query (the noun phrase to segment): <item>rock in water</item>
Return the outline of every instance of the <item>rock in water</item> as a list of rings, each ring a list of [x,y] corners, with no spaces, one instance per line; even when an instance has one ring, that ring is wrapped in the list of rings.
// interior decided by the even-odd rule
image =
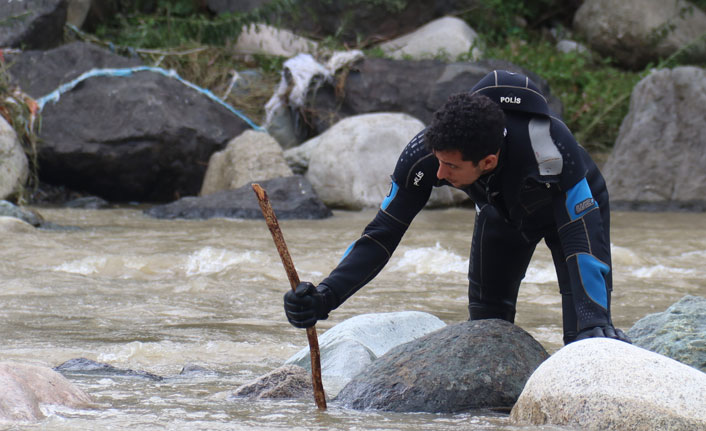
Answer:
[[[284,365],[250,383],[243,385],[236,389],[232,396],[237,397],[243,397],[257,399],[278,399],[301,398],[309,398],[313,397],[313,390],[311,377],[308,371],[301,367],[294,365]]]
[[[511,414],[512,421],[517,423],[546,424],[565,426],[583,430],[620,430],[643,431],[662,430],[681,431],[706,429],[706,374],[669,358],[617,340],[602,338],[595,338],[572,343],[563,348],[542,364],[529,379]]]
[[[52,369],[41,366],[8,362],[1,362],[0,367],[0,421],[36,421],[45,418],[39,406],[46,404],[51,405],[60,405],[72,408],[85,408],[94,405],[91,397]]]
[[[327,394],[335,395],[355,376],[369,367],[371,363],[394,347],[415,339],[446,326],[442,320],[431,314],[417,311],[404,311],[388,313],[374,313],[358,315],[344,321],[323,333],[319,338],[322,378]],[[298,365],[306,369],[311,370],[310,348],[305,347],[287,360],[286,364]]]
[[[464,322],[448,326],[390,350],[342,389],[335,400],[350,408],[363,410],[372,409],[402,412],[458,412],[481,408],[510,407],[517,400],[529,376],[548,356],[544,348],[525,331],[509,322],[495,319]]]
[[[663,312],[651,314],[641,319],[629,330],[628,334],[635,345],[666,356],[702,371],[706,373],[706,298],[687,295]]]

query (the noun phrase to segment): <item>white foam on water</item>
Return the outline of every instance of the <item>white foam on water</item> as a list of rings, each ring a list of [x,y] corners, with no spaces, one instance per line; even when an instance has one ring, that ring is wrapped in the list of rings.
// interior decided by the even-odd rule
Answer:
[[[210,247],[205,247],[189,255],[185,264],[186,275],[191,276],[195,275],[210,274],[220,272],[232,266],[240,266],[244,264],[255,264],[262,263],[265,258],[263,253],[258,251],[233,251]]]
[[[445,274],[450,272],[461,273],[466,273],[468,269],[468,259],[464,258],[453,252],[440,246],[437,242],[434,247],[427,247],[417,248],[405,251],[402,257],[391,264],[390,271],[400,271],[411,272],[417,274]]]
[[[697,274],[697,271],[693,269],[688,269],[665,266],[661,264],[643,267],[633,269],[630,273],[634,276],[641,279],[658,278],[666,278],[688,276],[692,276]]]

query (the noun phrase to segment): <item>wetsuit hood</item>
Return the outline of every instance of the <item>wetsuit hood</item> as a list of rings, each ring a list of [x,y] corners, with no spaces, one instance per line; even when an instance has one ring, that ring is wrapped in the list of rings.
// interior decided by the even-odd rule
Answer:
[[[471,93],[473,94],[477,93],[485,95],[498,104],[505,110],[510,110],[550,116],[551,114],[546,98],[542,95],[537,85],[526,76],[502,70],[495,70],[484,77],[472,88]]]

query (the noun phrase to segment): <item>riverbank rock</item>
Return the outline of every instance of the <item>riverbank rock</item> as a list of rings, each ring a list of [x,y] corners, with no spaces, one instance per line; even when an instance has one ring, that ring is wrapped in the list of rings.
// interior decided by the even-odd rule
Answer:
[[[332,397],[339,392],[352,378],[369,367],[371,363],[394,347],[413,340],[445,326],[444,322],[431,314],[413,311],[364,314],[348,319],[328,330],[319,337],[322,379],[327,394]],[[310,348],[304,348],[288,359],[284,364],[293,364],[311,370]]]
[[[128,68],[142,65],[142,61],[137,58],[128,58],[113,53],[108,50],[89,43],[77,41],[65,44],[53,49],[45,50],[29,50],[8,56],[8,71],[12,81],[26,93],[36,99],[45,96],[58,89],[60,85],[67,83],[92,69],[117,68]]]
[[[628,332],[633,344],[659,354],[666,356],[706,373],[706,298],[687,295],[664,311],[664,312],[651,314],[639,320]]]
[[[403,412],[461,412],[473,409],[511,407],[517,399],[530,375],[548,356],[543,347],[526,332],[513,324],[497,319],[464,322],[448,326],[394,348],[374,362],[342,389],[335,400],[346,407],[362,410],[373,409]]]
[[[264,24],[251,24],[243,28],[233,48],[236,53],[241,54],[259,54],[291,57],[301,53],[315,53],[318,49],[318,44],[313,40],[305,38],[285,29],[281,29]]]
[[[17,194],[25,184],[29,175],[29,163],[21,144],[13,127],[0,115],[0,199],[4,199],[9,198]]]
[[[24,0],[22,1],[4,1],[0,11],[0,47],[5,47],[29,49],[46,49],[57,46],[63,42],[63,28],[66,21],[68,4],[66,0]]]
[[[383,43],[379,45],[383,52],[394,59],[412,59],[416,60],[427,59],[443,59],[454,62],[460,55],[470,54],[472,60],[478,59],[482,54],[481,50],[473,45],[477,42],[478,35],[466,22],[459,18],[453,17],[442,17],[426,24],[413,32]]]
[[[414,136],[424,128],[423,123],[408,115],[400,113],[374,113],[345,118],[322,134],[293,149],[285,151],[285,157],[290,164],[295,164],[302,170],[323,202],[329,207],[355,210],[379,206],[389,191],[390,176],[403,149]],[[461,192],[445,188],[436,188],[429,205],[451,205],[466,200],[467,196]]]
[[[46,417],[42,411],[42,405],[58,405],[77,409],[93,407],[93,401],[90,396],[70,382],[58,373],[47,367],[9,362],[0,362],[0,416],[0,420],[9,421],[37,421]]]
[[[56,102],[47,103],[43,110],[43,121],[39,147],[40,179],[50,184],[64,185],[68,188],[92,194],[113,202],[160,202],[171,201],[180,196],[195,195],[199,192],[210,155],[224,148],[229,140],[251,127],[246,122],[223,106],[196,90],[171,77],[153,71],[140,71],[123,76],[98,76],[87,79],[66,93]]]
[[[251,182],[268,180],[273,178],[293,176],[292,172],[284,158],[282,149],[274,139],[266,133],[251,130],[247,130],[240,135],[230,141],[224,150],[215,153],[211,156],[201,189],[200,195],[211,194],[222,190],[235,189]]]
[[[502,60],[485,60],[474,62],[458,62],[448,63],[436,60],[400,60],[365,57],[339,70],[334,79],[308,91],[304,99],[304,104],[291,112],[289,129],[298,130],[297,136],[317,136],[342,119],[347,117],[369,113],[388,112],[406,113],[426,124],[430,124],[433,114],[452,94],[470,90],[480,79],[493,70],[501,69],[528,75],[546,96],[552,111],[561,116],[563,108],[559,99],[552,95],[547,82],[532,72]]]
[[[67,361],[54,368],[55,371],[69,375],[75,374],[82,375],[94,375],[112,377],[141,378],[154,381],[162,381],[163,377],[144,371],[118,368],[108,364],[98,362],[85,358],[75,358]]]
[[[706,209],[706,142],[702,129],[706,119],[706,69],[688,66],[655,70],[639,82],[632,91],[629,112],[622,122],[616,144],[602,171],[611,192],[611,207],[619,209],[643,209],[670,210],[683,208],[701,210]]]
[[[198,197],[185,197],[168,204],[154,206],[144,211],[144,213],[155,218],[170,219],[180,218],[185,219],[234,218],[259,219],[263,217],[257,198],[250,184],[236,189],[226,190]],[[303,176],[295,175],[294,176],[277,178],[258,183],[267,191],[269,199],[278,219],[320,219],[330,217],[333,213],[318,197],[308,181]]]
[[[706,25],[706,14],[693,4],[683,0],[670,1],[650,0],[624,0],[617,2],[610,0],[585,0],[574,15],[573,28],[585,38],[589,46],[594,50],[628,68],[639,69],[651,62],[656,62],[661,58],[665,58],[695,41],[702,36]],[[706,40],[702,40],[685,51],[690,59],[698,62],[706,60]]]
[[[310,371],[296,365],[284,365],[261,377],[250,383],[241,386],[234,391],[232,396],[238,398],[242,397],[253,399],[286,399],[313,398],[313,389]]]
[[[687,431],[706,428],[706,374],[666,357],[617,340],[601,338],[595,338],[569,344],[554,354],[538,368],[530,378],[511,413],[511,419],[514,423],[565,426],[583,430],[622,430],[645,431],[659,430]]]

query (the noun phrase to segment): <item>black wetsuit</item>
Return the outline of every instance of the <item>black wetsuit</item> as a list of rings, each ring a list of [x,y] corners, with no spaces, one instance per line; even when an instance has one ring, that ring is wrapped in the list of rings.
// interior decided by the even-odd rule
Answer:
[[[581,329],[610,325],[610,293],[612,289],[608,195],[604,181],[594,162],[577,142],[563,122],[551,115],[546,107],[529,112],[501,103],[506,115],[506,135],[500,151],[498,167],[464,189],[476,205],[476,215],[469,266],[469,310],[471,319],[498,318],[513,322],[519,286],[537,244],[543,237],[551,251],[557,272],[562,301],[565,342],[571,342]],[[437,179],[438,161],[424,146],[424,130],[409,143],[400,156],[393,174],[391,188],[375,218],[365,229],[363,235],[349,247],[340,263],[322,283],[330,289],[335,299],[332,308],[336,307],[372,279],[386,264],[414,217],[425,205],[433,188],[451,184]],[[499,80],[496,75],[495,84],[483,85],[483,81],[473,89],[493,98]],[[504,97],[505,102],[517,104],[519,91],[514,91],[512,98]],[[539,94],[527,79],[527,88]],[[509,74],[512,79],[527,77]]]

